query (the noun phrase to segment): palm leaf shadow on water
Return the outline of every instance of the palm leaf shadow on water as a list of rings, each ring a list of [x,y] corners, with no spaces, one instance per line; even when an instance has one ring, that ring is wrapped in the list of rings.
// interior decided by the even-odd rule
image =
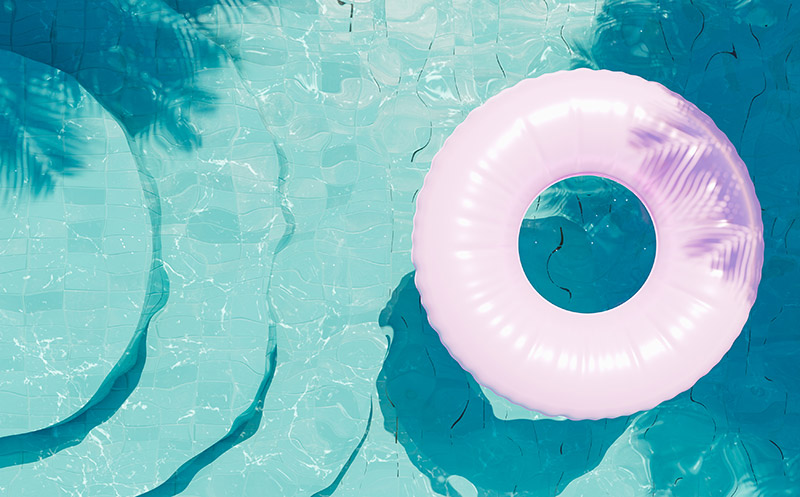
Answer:
[[[186,17],[189,21],[196,21],[199,17],[212,16],[220,18],[220,24],[227,23],[235,24],[237,15],[241,15],[241,12],[249,7],[254,6],[274,7],[278,4],[278,0],[163,0],[165,4]],[[291,4],[302,4],[304,1],[298,1]]]
[[[88,140],[97,139],[97,129],[89,131],[78,121],[70,120],[77,115],[71,111],[81,108],[86,95],[72,77],[49,66],[2,50],[4,65],[0,72],[0,79],[5,83],[1,96],[4,112],[1,121],[4,126],[1,131],[4,138],[2,149],[6,200],[28,192],[36,196],[45,194],[52,190],[59,177],[79,173],[85,166],[85,149],[97,151],[87,146]],[[169,284],[160,261],[160,211],[158,202],[153,202],[153,189],[146,191],[153,234],[153,259],[144,302],[137,326],[124,352],[95,392],[83,407],[65,419],[41,429],[0,438],[0,468],[38,460],[80,443],[91,429],[107,420],[123,403],[137,383],[143,369],[146,352],[146,330],[152,317],[165,303]]]
[[[161,262],[160,251],[161,240],[160,236],[161,214],[157,203],[151,203],[151,221],[153,229],[153,259],[149,273],[146,296],[136,328],[130,341],[122,355],[95,392],[83,407],[67,418],[44,428],[30,432],[21,433],[0,438],[0,468],[33,462],[52,456],[61,451],[78,444],[96,427],[110,419],[123,405],[139,382],[147,357],[147,333],[151,319],[166,303],[169,292],[169,280]]]
[[[581,57],[575,64],[627,72],[658,82],[688,99],[709,115],[728,136],[747,165],[760,200],[765,231],[765,262],[757,299],[744,330],[721,362],[688,391],[637,418],[633,446],[646,456],[654,492],[667,491],[678,497],[732,495],[742,491],[757,495],[800,495],[800,386],[800,363],[795,359],[800,346],[797,324],[800,320],[800,297],[795,286],[800,273],[800,247],[796,231],[798,191],[788,191],[786,185],[800,185],[800,137],[796,125],[800,99],[791,86],[799,81],[796,44],[800,36],[800,9],[776,0],[724,3],[707,0],[642,0],[638,1],[608,0],[597,17],[597,28],[589,47],[575,48]]]
[[[380,316],[380,325],[393,328],[389,351],[377,381],[377,389],[384,418],[384,428],[402,444],[411,461],[428,478],[435,492],[447,494],[446,479],[455,475],[465,478],[478,488],[480,495],[552,496],[563,490],[571,481],[596,467],[611,444],[620,436],[629,421],[625,418],[595,421],[521,420],[502,420],[495,417],[490,404],[475,381],[449,354],[430,325],[410,272],[403,279]]]
[[[171,148],[188,151],[200,145],[200,133],[191,123],[190,112],[201,112],[201,103],[213,103],[215,96],[195,87],[196,73],[201,70],[220,66],[224,61],[221,51],[205,38],[164,18],[160,3],[155,1],[105,0],[75,4],[53,0],[43,0],[38,2],[11,1],[0,12],[0,47],[70,74],[118,120],[132,137],[148,136]]]
[[[65,84],[64,74],[42,64],[28,63],[20,73],[17,67],[0,66],[0,187],[3,191],[3,201],[8,202],[11,196],[28,192],[37,197],[51,192],[59,177],[76,174],[83,165],[71,155],[80,145],[81,140],[87,138],[65,120],[67,111],[80,97],[75,85]]]
[[[89,401],[77,412],[58,423],[36,431],[0,438],[0,468],[36,461],[78,444],[96,427],[110,419],[124,404],[138,384],[147,358],[147,333],[151,319],[166,303],[169,292],[169,281],[161,257],[161,200],[154,178],[144,165],[142,142],[179,152],[189,152],[201,145],[200,131],[190,123],[190,113],[211,112],[216,96],[194,87],[196,72],[225,65],[225,54],[218,46],[183,24],[165,19],[163,5],[158,1],[105,0],[83,5],[85,10],[67,8],[56,0],[45,0],[34,5],[24,2],[11,2],[0,13],[0,47],[70,74],[118,120],[125,130],[133,147],[153,228],[153,259],[146,298],[137,328],[123,355]],[[185,463],[166,481],[150,491],[147,495],[174,495],[182,491],[199,471],[232,447],[252,436],[258,428],[266,394],[271,384],[276,364],[276,345],[271,327],[264,376],[250,406],[236,418],[227,434]],[[276,252],[284,249],[294,231],[290,230],[280,239]],[[282,165],[279,182],[284,182],[287,174],[285,160],[279,150]],[[44,24],[32,32],[27,27],[32,18]],[[211,7],[218,2],[195,2],[196,7]],[[262,0],[268,6],[272,0]]]
[[[56,0],[44,0],[40,2],[10,2],[0,12],[0,48],[60,70],[70,75],[121,123],[132,143],[145,140],[175,151],[191,151],[201,144],[199,132],[190,122],[189,112],[209,111],[215,96],[193,87],[197,71],[220,66],[224,60],[222,52],[205,38],[177,23],[166,22],[160,15],[159,3],[150,1],[134,2],[110,0],[79,4],[83,7],[77,9]],[[0,468],[36,461],[78,444],[96,427],[110,419],[122,406],[137,386],[147,358],[147,332],[153,316],[165,305],[169,292],[169,281],[161,259],[161,201],[153,176],[143,165],[142,150],[134,150],[152,223],[153,239],[153,258],[146,296],[138,324],[126,349],[96,392],[82,408],[64,420],[39,430],[0,438]],[[34,167],[23,170],[4,171],[17,184],[22,184],[19,174],[37,178],[42,192],[50,181]],[[37,109],[38,120],[46,116]],[[76,169],[64,167],[63,171]]]

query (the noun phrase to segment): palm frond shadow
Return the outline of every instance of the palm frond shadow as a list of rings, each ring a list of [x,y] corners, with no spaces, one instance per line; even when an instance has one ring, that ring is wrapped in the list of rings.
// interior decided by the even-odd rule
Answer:
[[[63,73],[47,66],[17,57],[6,57],[0,54],[4,63],[0,67],[0,187],[5,201],[11,196],[26,192],[36,196],[52,191],[59,177],[76,173],[83,166],[75,156],[85,138],[78,124],[71,121],[72,111],[82,96],[78,86]]]
[[[70,74],[120,122],[131,136],[138,137],[144,135],[167,149],[177,151],[191,151],[201,144],[200,130],[192,124],[192,114],[209,110],[217,95],[201,89],[196,84],[201,72],[221,66],[224,62],[223,54],[215,45],[186,26],[177,13],[170,13],[159,1],[105,0],[81,4],[86,10],[69,9],[56,0],[43,0],[39,2],[11,2],[10,8],[0,11],[0,47]],[[44,25],[32,33],[28,26],[31,18]]]
[[[757,299],[741,334],[723,360],[688,391],[637,418],[632,445],[646,457],[654,492],[667,492],[676,496],[752,494],[757,495],[800,495],[800,410],[795,400],[800,392],[800,367],[795,354],[800,346],[796,323],[800,321],[796,284],[800,272],[796,236],[790,228],[795,225],[797,192],[788,193],[786,185],[800,182],[798,136],[794,125],[800,102],[791,88],[791,78],[796,72],[790,60],[800,29],[800,12],[781,0],[724,3],[708,0],[608,0],[596,17],[596,30],[589,46],[581,50],[581,59],[594,67],[627,72],[655,81],[680,94],[703,110],[730,139],[748,167],[760,200],[764,227],[765,263]]]
[[[164,2],[176,11],[191,19],[195,19],[201,16],[210,15],[216,11],[217,15],[221,15],[229,17],[242,10],[250,6],[261,5],[265,7],[273,7],[278,5],[278,0],[172,0],[164,0]]]

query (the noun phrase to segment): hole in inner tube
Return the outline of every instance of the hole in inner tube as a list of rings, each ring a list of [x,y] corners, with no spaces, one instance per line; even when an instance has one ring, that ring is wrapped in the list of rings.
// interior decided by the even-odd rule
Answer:
[[[618,306],[628,300],[641,288],[651,271],[655,257],[656,243],[654,226],[647,210],[635,194],[622,185],[610,179],[588,175],[568,178],[555,183],[535,198],[525,215],[519,235],[519,253],[523,269],[529,281],[539,294],[552,303],[566,310],[583,313],[601,312]]]

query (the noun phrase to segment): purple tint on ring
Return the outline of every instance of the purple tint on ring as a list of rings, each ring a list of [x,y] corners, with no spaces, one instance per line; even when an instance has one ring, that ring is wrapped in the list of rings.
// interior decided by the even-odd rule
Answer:
[[[481,383],[512,402],[548,415],[563,415],[573,419],[594,419],[627,415],[652,407],[688,389],[720,360],[744,327],[756,295],[763,262],[763,230],[759,203],[746,167],[725,135],[695,106],[659,84],[620,72],[581,70],[559,72],[524,81],[488,100],[459,125],[436,155],[417,200],[412,239],[412,259],[417,270],[415,280],[431,323],[454,358]],[[517,238],[523,217],[530,203],[549,186],[565,178],[579,175],[598,175],[619,182],[639,197],[654,221],[657,249],[652,271],[642,288],[624,304],[601,313],[583,314],[560,309],[540,296],[529,284],[519,260]]]

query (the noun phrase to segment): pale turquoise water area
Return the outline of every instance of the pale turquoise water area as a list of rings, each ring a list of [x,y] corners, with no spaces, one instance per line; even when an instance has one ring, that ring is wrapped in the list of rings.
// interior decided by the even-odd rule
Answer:
[[[0,3],[0,263],[0,494],[12,496],[554,496],[800,496],[800,225],[800,136],[796,128],[800,109],[800,8],[783,1],[730,0],[560,1],[552,0],[6,0]],[[691,390],[647,412],[611,420],[577,422],[545,418],[502,400],[482,388],[450,357],[427,322],[411,277],[410,238],[414,201],[434,153],[468,112],[507,86],[547,72],[585,66],[627,71],[664,84],[698,105],[725,131],[749,167],[763,210],[766,251],[762,284],[750,320],[726,358]],[[577,306],[610,306],[648,271],[646,221],[633,210],[612,207],[626,195],[606,185],[592,185],[590,198],[575,184],[545,202],[520,233],[543,247],[522,256],[532,279],[550,282],[554,300],[568,287]],[[582,256],[594,261],[592,267],[573,264]]]

